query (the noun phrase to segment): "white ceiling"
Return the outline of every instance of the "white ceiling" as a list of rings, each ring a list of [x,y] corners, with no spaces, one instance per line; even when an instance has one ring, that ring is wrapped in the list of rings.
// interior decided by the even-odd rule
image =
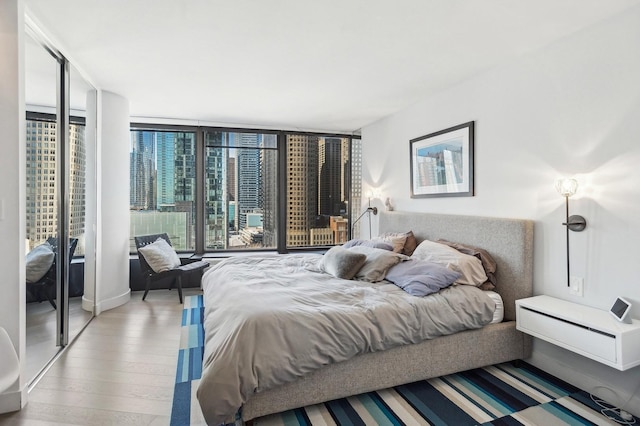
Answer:
[[[100,88],[128,97],[132,116],[197,120],[209,123],[341,132],[352,132],[434,93],[532,50],[537,49],[640,3],[636,0],[223,0],[25,0],[27,11],[59,47]]]

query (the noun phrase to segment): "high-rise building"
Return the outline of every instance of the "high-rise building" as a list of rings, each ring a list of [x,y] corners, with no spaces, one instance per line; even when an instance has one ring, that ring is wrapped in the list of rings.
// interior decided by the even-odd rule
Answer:
[[[175,206],[175,190],[176,140],[174,132],[154,132],[156,156],[156,164],[155,166],[157,179],[156,196],[156,205],[146,207],[149,209],[165,211],[172,211]]]
[[[155,156],[155,145],[154,134],[157,132],[136,130],[131,132],[131,162],[130,177],[131,181],[130,206],[131,210],[147,210],[156,208],[156,179]]]
[[[227,193],[228,201],[236,201],[236,191],[237,187],[236,176],[236,157],[229,157],[228,159],[227,176],[226,174],[227,180]]]
[[[361,213],[362,191],[362,140],[353,138],[351,141],[351,152],[350,161],[346,168],[348,174],[348,178],[347,182],[350,182],[350,196],[349,198],[351,205],[349,205],[351,221],[355,220]],[[360,235],[360,221],[351,228],[352,236],[356,235]]]
[[[287,203],[287,247],[294,247],[307,246],[311,245],[311,236],[310,231],[314,224],[318,213],[318,136],[288,134],[287,139],[287,192],[288,196]]]
[[[69,129],[70,161],[69,192],[69,236],[77,238],[83,236],[85,231],[86,201],[86,167],[87,163],[85,137],[85,126],[78,124],[70,124]],[[84,242],[82,237],[79,246],[76,250],[77,255],[83,254]]]
[[[237,155],[237,200],[238,226],[240,230],[247,226],[247,221],[246,214],[261,208],[260,202],[261,198],[262,183],[260,177],[260,150],[256,149],[259,145],[261,135],[253,133],[236,133],[238,150]],[[241,149],[244,147],[254,149]]]
[[[58,182],[56,178],[56,168],[58,163],[57,152],[57,140],[56,123],[44,121],[26,120],[26,183],[27,187],[26,196],[26,236],[29,242],[28,249],[32,249],[37,245],[45,241],[48,237],[57,236],[57,230],[58,210],[57,206],[58,196]],[[69,167],[70,171],[69,180],[69,236],[79,238],[84,234],[85,224],[85,207],[86,151],[84,135],[84,125],[78,124],[71,124],[69,130]]]
[[[279,184],[278,175],[278,159],[276,150],[272,150],[262,149],[260,158],[262,189],[261,193],[262,197],[263,243],[263,247],[277,247],[277,233],[278,225],[277,221],[278,193]],[[277,147],[277,136],[272,134],[264,134],[264,146]]]
[[[229,149],[221,147],[228,145],[228,134],[224,132],[207,132],[205,136],[205,217],[206,224],[205,241],[206,249],[227,249],[229,231],[236,221],[228,215],[235,215],[236,209],[230,210],[227,205],[227,193],[229,189],[224,179],[228,174],[227,166],[229,162]]]
[[[173,174],[173,186],[172,190],[174,203],[173,210],[177,212],[184,212],[186,215],[186,238],[184,248],[195,248],[195,201],[196,197],[195,190],[196,183],[195,158],[196,154],[195,133],[176,132],[178,133],[173,133],[174,137]]]
[[[319,185],[318,213],[328,219],[331,216],[340,216],[346,214],[346,205],[345,201],[348,201],[348,188],[345,188],[345,157],[348,162],[348,139],[336,138],[321,138],[318,144],[319,158],[319,175],[318,179]]]
[[[174,176],[173,195],[175,202],[193,203],[195,199],[196,163],[196,152],[195,133],[190,133],[179,132],[175,134],[174,154]]]

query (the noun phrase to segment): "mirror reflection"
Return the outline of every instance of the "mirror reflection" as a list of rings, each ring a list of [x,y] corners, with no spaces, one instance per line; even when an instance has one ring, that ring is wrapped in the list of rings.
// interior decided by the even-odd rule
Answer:
[[[95,129],[87,129],[87,122],[95,126],[95,117],[87,114],[95,114],[95,89],[86,82],[73,66],[69,66],[69,130],[67,139],[58,129],[58,81],[61,77],[59,60],[27,33],[25,37],[26,168],[26,263],[26,376],[29,381],[33,380],[65,343],[77,335],[93,315],[93,289],[96,283],[93,268],[85,268],[85,255],[93,265],[95,253],[93,240],[85,231],[92,228],[87,217],[87,184],[96,181],[90,176],[95,170],[94,161]],[[59,265],[57,260],[60,256],[61,244],[57,235],[70,236],[66,265]],[[68,217],[62,222],[58,214],[61,202],[67,202]],[[60,288],[65,288],[69,297],[60,299]],[[61,185],[63,179],[67,182],[66,200]],[[65,274],[64,269],[68,269],[68,284],[61,281]],[[85,292],[92,296],[83,302]]]

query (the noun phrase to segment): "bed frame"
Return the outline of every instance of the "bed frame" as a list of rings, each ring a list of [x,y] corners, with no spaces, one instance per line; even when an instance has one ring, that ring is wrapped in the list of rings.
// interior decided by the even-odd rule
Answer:
[[[327,366],[294,382],[255,394],[241,409],[242,419],[249,424],[254,418],[291,409],[467,370],[529,357],[531,352],[531,338],[515,329],[515,300],[532,296],[533,276],[533,221],[528,220],[401,212],[381,212],[379,222],[379,233],[413,231],[418,241],[443,239],[484,248],[493,256],[497,263],[497,292],[502,296],[504,303],[504,322],[433,339],[418,344],[399,347],[384,351],[364,354],[343,362]]]

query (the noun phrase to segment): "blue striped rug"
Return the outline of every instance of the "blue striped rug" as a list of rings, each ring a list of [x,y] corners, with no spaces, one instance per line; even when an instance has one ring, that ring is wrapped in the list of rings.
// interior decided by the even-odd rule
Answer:
[[[266,416],[255,420],[253,424],[261,426],[350,425],[486,425],[502,426],[523,425],[617,425],[600,413],[600,408],[591,399],[589,394],[523,361],[518,368],[509,363],[481,368],[377,391]],[[185,297],[181,338],[171,419],[171,426],[193,426],[205,424],[195,396],[201,374],[204,339],[202,326],[204,309],[202,295]]]
[[[203,325],[204,307],[202,295],[184,297],[184,307],[182,316],[180,341],[171,417],[171,426],[184,426],[205,424],[195,393],[201,377],[204,345],[204,332]]]

